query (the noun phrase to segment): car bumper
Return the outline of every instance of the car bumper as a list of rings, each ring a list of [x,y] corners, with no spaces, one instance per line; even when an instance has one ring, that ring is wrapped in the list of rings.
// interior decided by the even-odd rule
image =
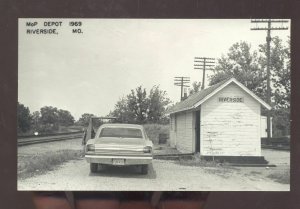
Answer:
[[[103,164],[114,165],[113,161],[118,159],[120,160],[124,160],[124,166],[129,165],[141,165],[148,164],[152,163],[152,159],[153,159],[152,155],[146,156],[111,156],[93,155],[87,155],[89,154],[85,155],[85,159],[86,159],[88,163],[96,163]]]

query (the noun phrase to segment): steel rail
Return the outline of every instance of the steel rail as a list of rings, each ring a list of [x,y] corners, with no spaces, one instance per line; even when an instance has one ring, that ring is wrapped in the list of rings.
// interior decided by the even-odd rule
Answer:
[[[75,132],[71,132],[57,133],[44,134],[38,135],[31,135],[17,136],[18,139],[33,138],[47,137],[52,136],[56,136],[71,135],[83,133],[83,131],[73,131]]]
[[[83,136],[83,134],[81,133],[78,133],[74,134],[68,134],[62,135],[48,136],[32,138],[20,139],[19,137],[17,144],[18,146],[22,146],[35,144],[42,143],[47,143],[57,141],[69,140],[77,138],[82,138]]]

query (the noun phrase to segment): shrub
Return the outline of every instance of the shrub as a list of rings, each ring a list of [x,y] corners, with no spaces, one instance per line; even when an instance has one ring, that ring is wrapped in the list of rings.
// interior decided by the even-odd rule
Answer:
[[[144,126],[146,133],[151,141],[154,143],[152,144],[158,144],[159,136],[159,134],[169,134],[169,125],[155,124],[146,124],[142,125]],[[169,142],[168,140],[167,143]]]
[[[196,154],[191,157],[189,156],[180,158],[178,163],[181,165],[188,166],[205,167],[215,167],[219,166],[219,162],[217,161],[212,161],[201,159],[202,158],[198,155],[200,154]]]

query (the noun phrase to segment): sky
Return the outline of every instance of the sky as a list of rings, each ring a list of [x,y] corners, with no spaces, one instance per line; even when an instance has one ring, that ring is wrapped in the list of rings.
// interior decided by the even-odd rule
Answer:
[[[266,37],[266,31],[253,31],[249,28],[257,26],[246,19],[125,19],[34,19],[19,19],[18,101],[28,107],[31,112],[38,111],[44,106],[51,106],[70,111],[76,120],[84,113],[91,113],[98,116],[105,116],[111,111],[118,100],[140,85],[148,91],[155,85],[159,85],[161,89],[166,91],[170,99],[175,103],[180,100],[180,87],[174,85],[174,76],[180,76],[190,77],[191,83],[195,81],[202,81],[202,70],[194,70],[194,57],[211,57],[217,59],[226,54],[231,46],[236,42],[245,41],[251,44],[253,50],[257,50],[259,45],[265,43]],[[39,30],[41,29],[56,29],[56,34],[28,34],[27,30]],[[290,29],[282,31],[272,31],[271,36],[278,36],[285,41],[290,34]],[[74,21],[80,21],[82,25],[77,27],[69,25]],[[209,82],[208,76],[213,73],[207,70],[205,81],[206,87]],[[72,28],[81,29],[82,33],[72,33]],[[51,25],[51,22],[62,22],[60,26]],[[37,22],[37,25],[26,26],[26,24]],[[263,27],[265,23],[257,25]],[[290,23],[284,25],[290,27]]]

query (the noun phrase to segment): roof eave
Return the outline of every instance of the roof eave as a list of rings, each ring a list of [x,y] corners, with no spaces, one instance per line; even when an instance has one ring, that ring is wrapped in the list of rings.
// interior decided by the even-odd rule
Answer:
[[[174,111],[168,112],[167,111],[166,115],[170,115],[176,113],[185,111],[193,109],[193,107],[189,107],[187,108],[186,108]]]

